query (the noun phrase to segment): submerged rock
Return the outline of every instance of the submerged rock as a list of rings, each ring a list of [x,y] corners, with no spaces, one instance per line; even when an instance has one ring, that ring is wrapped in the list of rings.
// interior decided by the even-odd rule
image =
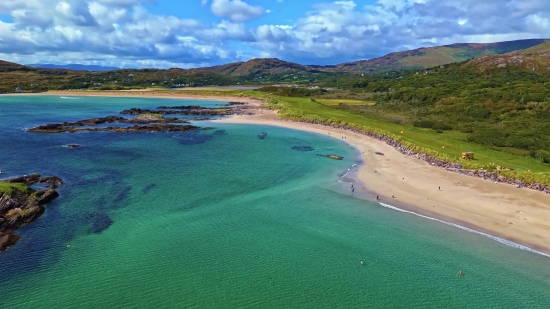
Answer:
[[[314,150],[314,148],[310,146],[293,146],[291,149],[303,152],[312,151]]]
[[[102,212],[97,212],[93,215],[92,220],[92,226],[89,231],[90,233],[94,233],[96,234],[100,233],[108,228],[114,223],[110,217],[106,214]]]
[[[142,193],[147,193],[155,187],[156,187],[156,184],[153,183],[146,186],[146,187],[142,189]]]
[[[265,132],[260,132],[262,133],[258,134],[258,138],[263,139],[261,140],[265,139],[266,135],[267,137],[267,133]]]

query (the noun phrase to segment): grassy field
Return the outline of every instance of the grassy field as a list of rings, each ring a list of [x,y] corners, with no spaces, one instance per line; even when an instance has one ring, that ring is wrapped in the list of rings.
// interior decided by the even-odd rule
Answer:
[[[0,182],[0,193],[5,193],[3,194],[11,195],[14,189],[17,190],[24,192],[29,192],[30,188],[25,184],[21,183],[14,183]]]
[[[534,181],[550,184],[550,166],[528,156],[512,153],[506,149],[502,151],[466,141],[465,134],[458,131],[446,131],[442,133],[437,133],[431,129],[426,129],[405,125],[401,125],[390,122],[372,118],[353,112],[337,108],[337,105],[328,105],[319,101],[328,99],[316,99],[293,97],[281,97],[258,91],[196,91],[177,91],[182,93],[225,96],[248,96],[262,99],[267,102],[274,100],[279,102],[275,108],[284,109],[280,114],[284,117],[299,118],[323,118],[353,125],[361,126],[383,131],[401,138],[405,141],[427,150],[437,152],[442,159],[451,159],[456,162],[466,163],[460,159],[462,152],[470,151],[475,153],[475,159],[469,164],[490,169],[499,166],[513,170],[503,174],[508,177],[516,177],[528,181]],[[366,102],[358,100],[346,100],[352,102]],[[329,99],[340,102],[345,99]]]
[[[348,105],[373,105],[376,103],[373,101],[367,101],[352,99],[314,99],[319,103],[329,106]]]

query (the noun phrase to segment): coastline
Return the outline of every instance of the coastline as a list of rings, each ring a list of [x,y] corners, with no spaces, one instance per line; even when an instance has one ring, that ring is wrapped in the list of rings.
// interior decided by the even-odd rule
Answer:
[[[484,235],[495,240],[493,236],[512,242],[546,255],[550,254],[550,197],[545,193],[524,188],[520,189],[508,184],[495,184],[490,181],[455,173],[431,166],[423,160],[418,160],[400,153],[393,147],[380,140],[347,130],[314,124],[281,120],[274,111],[259,108],[262,100],[246,97],[196,95],[166,91],[54,91],[45,93],[13,95],[28,95],[130,97],[164,98],[245,102],[251,106],[252,115],[237,115],[211,122],[216,123],[234,123],[276,126],[311,132],[340,139],[358,149],[363,162],[356,174],[358,182],[356,188],[364,193],[367,199],[376,201],[376,195],[381,197],[380,204],[384,207],[391,205],[401,211],[408,212],[434,220]],[[375,155],[375,152],[383,152],[384,156]],[[395,199],[390,196],[395,193]]]
[[[427,162],[403,155],[385,142],[346,130],[321,125],[288,121],[279,119],[274,111],[260,110],[257,114],[250,116],[239,115],[213,121],[220,123],[232,123],[275,126],[311,132],[340,139],[359,150],[363,161],[357,173],[357,178],[360,184],[358,189],[364,191],[368,200],[376,201],[376,196],[380,197],[379,203],[384,207],[414,214],[486,236],[502,243],[548,256],[550,252],[550,198],[543,192],[522,188],[507,184],[498,184],[478,178],[452,172],[431,166]],[[383,152],[383,156],[376,155],[375,152]],[[396,198],[391,198],[392,192]]]
[[[227,95],[211,95],[184,93],[178,93],[178,91],[172,90],[145,89],[143,90],[124,90],[106,91],[102,90],[86,91],[80,91],[60,90],[37,93],[10,93],[0,94],[2,96],[51,96],[86,97],[129,97],[142,98],[183,99],[201,100],[220,101],[237,101],[257,105],[264,103],[260,100],[248,97],[238,97]]]

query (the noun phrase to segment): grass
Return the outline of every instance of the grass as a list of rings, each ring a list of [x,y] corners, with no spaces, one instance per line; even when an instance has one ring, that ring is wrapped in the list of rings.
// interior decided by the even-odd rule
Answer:
[[[144,113],[146,114],[142,114],[137,117],[153,117],[159,119],[163,119],[164,117],[163,115],[155,113]]]
[[[23,183],[14,183],[0,182],[0,193],[3,193],[7,195],[11,195],[15,189],[16,190],[29,194],[31,191],[30,187]]]
[[[373,101],[366,101],[354,99],[316,99],[318,98],[314,99],[319,103],[329,106],[346,105],[373,105],[376,103]]]

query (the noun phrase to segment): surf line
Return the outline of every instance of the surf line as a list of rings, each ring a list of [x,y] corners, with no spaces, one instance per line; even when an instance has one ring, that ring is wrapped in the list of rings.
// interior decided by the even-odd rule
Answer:
[[[356,170],[354,170],[359,164],[360,163],[353,163],[346,171],[346,172],[341,175],[337,181],[337,182],[342,183],[347,183],[347,181],[341,180],[344,178],[348,176],[348,175],[353,169],[354,173]]]
[[[383,207],[398,211],[415,215],[424,218],[435,221],[469,232],[481,235],[507,246],[537,254],[550,258],[550,255],[528,247],[505,239],[489,234],[479,231],[457,224],[431,217],[419,214],[412,211],[405,210],[388,204],[382,203],[378,203]]]

